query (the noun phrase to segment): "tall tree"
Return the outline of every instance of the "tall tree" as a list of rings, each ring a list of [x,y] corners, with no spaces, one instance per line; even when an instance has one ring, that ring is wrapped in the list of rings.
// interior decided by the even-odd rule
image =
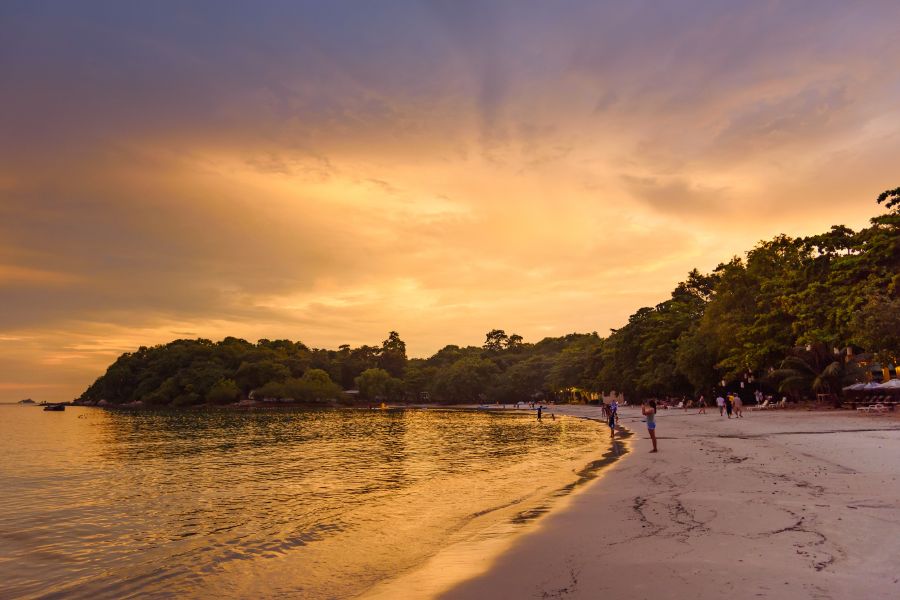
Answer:
[[[508,339],[509,339],[504,330],[497,329],[493,329],[486,334],[486,338],[483,347],[485,350],[494,351],[501,351],[508,343]]]
[[[399,335],[396,331],[391,331],[387,339],[382,342],[382,346],[378,358],[378,367],[386,371],[392,376],[396,378],[402,378],[407,363],[406,344],[401,339]]]

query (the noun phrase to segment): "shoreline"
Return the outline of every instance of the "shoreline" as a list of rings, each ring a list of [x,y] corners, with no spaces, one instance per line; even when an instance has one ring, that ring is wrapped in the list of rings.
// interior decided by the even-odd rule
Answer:
[[[141,402],[118,404],[81,403],[76,401],[52,402],[32,405],[57,404],[89,408],[129,411],[147,411],[170,410],[174,411],[191,410],[239,410],[300,408],[305,409],[351,409],[377,411],[388,411],[426,409],[469,410],[507,412],[518,411],[531,414],[533,409],[489,405],[473,404],[411,403],[387,403],[383,406],[377,402],[365,403],[353,401],[304,402],[292,401],[245,401],[227,404],[163,405],[146,404]],[[20,402],[0,402],[0,405],[20,405]],[[32,406],[31,403],[23,406]]]
[[[752,598],[884,598],[900,596],[900,574],[894,562],[900,548],[900,465],[896,458],[900,443],[900,423],[895,417],[807,411],[748,412],[744,419],[724,419],[713,410],[704,415],[676,410],[660,411],[658,416],[659,454],[649,454],[649,441],[635,407],[622,407],[621,417],[637,431],[633,452],[606,474],[602,485],[590,485],[542,521],[542,526],[522,535],[481,573],[438,596],[445,600],[552,598]],[[585,407],[571,406],[557,412],[577,416]]]
[[[475,577],[485,574],[491,564],[517,545],[522,537],[542,529],[546,520],[552,515],[565,510],[569,502],[603,478],[633,451],[634,433],[627,428],[620,427],[615,441],[598,458],[593,459],[580,469],[572,472],[575,480],[549,491],[539,503],[523,506],[518,503],[487,511],[500,518],[486,528],[467,527],[457,533],[451,541],[437,552],[411,568],[373,586],[353,597],[363,600],[389,600],[400,597],[415,598],[436,598]],[[595,421],[604,433],[606,426],[598,407],[585,407],[592,414],[570,414],[558,412],[561,417]],[[440,407],[452,410],[474,410],[475,406],[462,405]],[[527,409],[520,409],[519,413],[529,413]]]

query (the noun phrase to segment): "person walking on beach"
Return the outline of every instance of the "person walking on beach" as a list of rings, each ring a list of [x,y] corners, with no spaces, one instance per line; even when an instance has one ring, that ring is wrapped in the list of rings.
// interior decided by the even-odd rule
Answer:
[[[610,429],[611,435],[611,440],[612,438],[614,441],[615,435],[616,419],[616,415],[614,410],[610,409],[608,413],[607,422]]]
[[[651,453],[657,453],[657,440],[655,430],[656,429],[655,418],[657,409],[655,400],[650,400],[649,403],[642,406],[642,413],[646,418],[647,427],[653,446]]]
[[[699,409],[698,413],[696,414],[706,414],[706,403],[704,395],[701,394],[698,401]]]
[[[538,406],[537,411],[537,420],[542,420],[542,411],[543,407],[542,406]]]
[[[725,406],[726,402],[724,398],[720,393],[716,398],[716,402],[718,407],[720,411],[720,416],[724,416]]]
[[[732,417],[733,407],[733,394],[728,394],[725,399],[725,410],[729,419],[733,418]]]
[[[735,393],[733,398],[734,410],[735,414],[737,418],[743,418],[742,409],[742,400],[739,395],[740,394]]]

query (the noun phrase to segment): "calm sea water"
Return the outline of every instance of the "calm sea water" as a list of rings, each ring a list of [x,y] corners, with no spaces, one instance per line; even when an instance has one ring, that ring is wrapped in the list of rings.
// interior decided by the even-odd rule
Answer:
[[[59,414],[25,406],[0,406],[0,598],[246,597],[347,598],[416,568],[441,549],[496,531],[498,522],[517,523],[536,513],[588,463],[610,448],[606,433],[597,423],[567,418],[537,422],[531,415],[430,410],[387,411],[231,411],[118,413],[74,406]]]

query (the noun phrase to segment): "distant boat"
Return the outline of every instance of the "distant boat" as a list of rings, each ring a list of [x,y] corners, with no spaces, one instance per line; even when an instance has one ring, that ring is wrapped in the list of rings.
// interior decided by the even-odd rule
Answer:
[[[64,411],[65,409],[65,405],[63,404],[48,404],[44,406],[43,410],[46,411]]]

